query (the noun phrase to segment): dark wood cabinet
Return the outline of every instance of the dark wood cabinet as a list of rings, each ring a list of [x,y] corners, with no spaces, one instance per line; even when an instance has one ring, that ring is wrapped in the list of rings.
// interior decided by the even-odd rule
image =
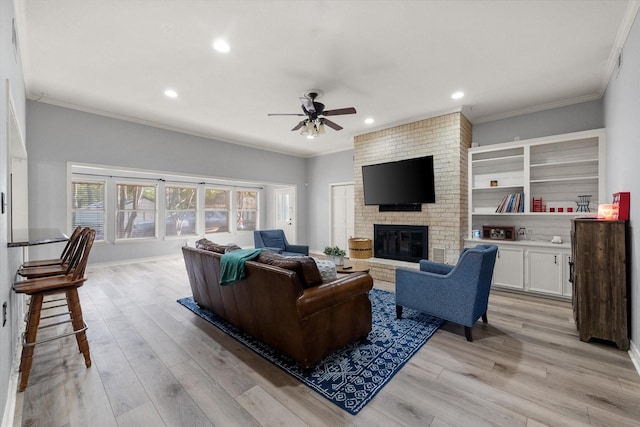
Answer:
[[[572,220],[571,238],[572,242],[572,257],[573,303],[574,317],[579,333],[580,340],[585,342],[595,338],[613,342],[622,350],[629,350],[629,306],[628,301],[629,293],[627,269],[627,221],[610,221],[581,218]]]

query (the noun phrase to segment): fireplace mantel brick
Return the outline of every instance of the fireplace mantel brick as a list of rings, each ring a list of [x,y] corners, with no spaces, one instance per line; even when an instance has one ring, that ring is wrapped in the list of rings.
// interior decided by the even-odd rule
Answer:
[[[443,249],[445,256],[444,262],[454,264],[463,246],[463,240],[467,231],[468,210],[467,195],[467,151],[471,144],[472,136],[472,125],[462,113],[457,112],[373,132],[354,137],[354,166],[355,236],[373,239],[373,224],[392,224],[425,225],[429,226],[429,258],[433,260],[433,248]],[[422,212],[379,212],[377,206],[365,206],[362,182],[362,165],[414,158],[428,155],[434,155],[434,165],[436,204],[422,204]],[[393,281],[393,276],[386,267],[384,277],[376,277],[376,269],[372,269],[371,273],[375,279]]]

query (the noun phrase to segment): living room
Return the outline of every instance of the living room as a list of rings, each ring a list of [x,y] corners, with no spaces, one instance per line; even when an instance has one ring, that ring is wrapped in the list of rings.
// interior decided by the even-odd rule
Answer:
[[[3,127],[8,121],[8,103],[10,97],[21,134],[26,137],[29,168],[29,224],[34,227],[66,228],[68,221],[67,197],[70,164],[115,167],[120,169],[172,173],[230,181],[241,184],[265,187],[264,204],[270,187],[291,186],[297,188],[297,241],[308,243],[315,253],[330,243],[329,186],[335,183],[354,182],[357,172],[354,160],[354,148],[315,156],[290,155],[231,143],[226,139],[214,139],[148,125],[142,121],[123,120],[115,114],[102,115],[26,97],[21,66],[15,61],[11,40],[11,19],[14,15],[12,1],[2,1],[2,79],[10,81],[3,90],[3,104],[0,117]],[[624,44],[624,59],[620,69],[612,73],[600,98],[473,124],[473,142],[483,145],[566,133],[591,129],[605,128],[607,133],[606,178],[607,195],[622,191],[631,191],[631,244],[634,249],[639,237],[633,223],[640,209],[633,196],[639,190],[635,163],[639,153],[636,142],[640,136],[637,101],[640,97],[640,25],[635,18]],[[131,244],[105,244],[95,246],[91,261],[97,265],[147,258],[158,258],[177,253],[181,245],[196,240],[192,237]],[[2,298],[15,304],[15,297],[10,293],[14,273],[23,255],[7,248],[7,215],[2,218],[2,248],[1,257],[3,275]],[[640,324],[640,287],[637,273],[638,251],[632,250],[631,267],[632,276],[631,295],[632,357],[639,360]],[[1,382],[2,404],[6,401],[14,342],[20,320],[13,318],[2,332]],[[244,246],[252,246],[250,234],[240,234],[221,236],[222,243],[234,242]],[[29,252],[29,257],[38,258],[56,255],[57,248],[43,246]],[[458,241],[453,246],[447,262],[455,262],[453,251],[460,250]],[[265,203],[261,219],[266,225],[269,221]],[[8,177],[1,176],[0,183],[5,190],[8,185]],[[423,117],[406,122],[412,124],[432,117]],[[2,152],[7,152],[6,143],[3,138]],[[290,132],[288,123],[282,131]],[[457,229],[466,230],[466,224]],[[367,133],[357,136],[367,138]]]

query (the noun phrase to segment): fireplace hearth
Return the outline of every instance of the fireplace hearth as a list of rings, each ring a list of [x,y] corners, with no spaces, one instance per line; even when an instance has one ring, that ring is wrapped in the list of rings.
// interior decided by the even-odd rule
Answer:
[[[428,259],[428,226],[374,224],[374,257],[381,258],[412,262],[417,262],[421,259]]]

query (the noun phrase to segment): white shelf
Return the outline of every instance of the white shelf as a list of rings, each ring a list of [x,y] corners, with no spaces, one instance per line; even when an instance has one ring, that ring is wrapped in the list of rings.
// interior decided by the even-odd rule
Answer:
[[[555,167],[575,166],[584,165],[598,165],[598,159],[586,159],[584,160],[560,161],[555,162],[530,164],[531,169],[532,168]]]
[[[524,187],[524,185],[511,185],[509,186],[489,186],[475,187],[471,189],[474,190],[487,190],[491,191],[508,190],[512,190],[517,189],[522,190]]]
[[[524,160],[524,155],[520,154],[522,155],[502,156],[503,157],[488,158],[472,160],[472,163],[476,165],[480,164],[493,163],[505,162],[506,163],[516,163],[513,161],[520,160]]]
[[[558,182],[581,181],[581,182],[588,181],[596,181],[600,178],[597,176],[574,176],[576,177],[554,178],[529,180],[531,184],[539,183]]]

